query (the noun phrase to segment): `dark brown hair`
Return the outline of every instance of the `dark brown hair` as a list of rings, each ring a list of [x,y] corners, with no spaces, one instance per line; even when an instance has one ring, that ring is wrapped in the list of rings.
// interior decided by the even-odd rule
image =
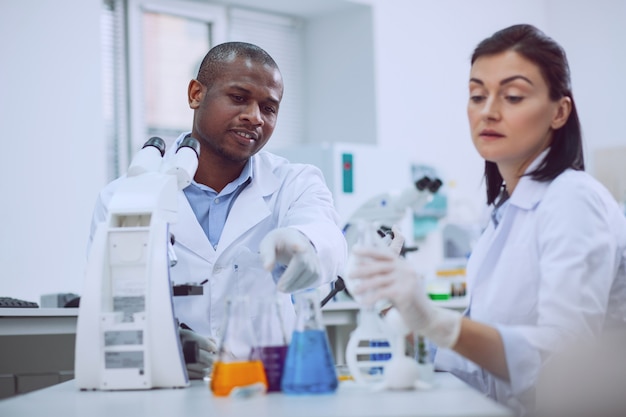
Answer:
[[[561,46],[534,26],[526,24],[519,24],[500,30],[478,44],[473,53],[471,60],[472,65],[479,57],[498,54],[510,50],[515,51],[538,66],[548,86],[550,99],[556,101],[563,97],[570,97],[572,108],[567,121],[562,127],[554,131],[551,145],[545,160],[534,170],[526,174],[538,181],[550,181],[569,168],[576,170],[584,170],[583,146],[581,128],[572,93],[569,67],[565,52]],[[487,204],[494,203],[501,191],[503,184],[503,179],[495,163],[485,160],[485,175],[487,190]]]

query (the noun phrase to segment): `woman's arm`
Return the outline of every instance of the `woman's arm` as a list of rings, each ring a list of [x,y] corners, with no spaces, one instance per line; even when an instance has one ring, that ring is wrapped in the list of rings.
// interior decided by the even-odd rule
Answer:
[[[499,331],[493,327],[464,317],[461,322],[461,328],[457,342],[452,348],[456,352],[470,360],[486,370],[495,376],[509,382],[509,375],[503,342]]]

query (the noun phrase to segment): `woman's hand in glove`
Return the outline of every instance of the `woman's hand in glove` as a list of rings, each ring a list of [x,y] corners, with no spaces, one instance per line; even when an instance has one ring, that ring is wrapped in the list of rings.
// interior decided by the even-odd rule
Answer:
[[[362,296],[365,304],[371,305],[380,300],[388,300],[395,306],[410,329],[430,339],[440,347],[452,348],[456,343],[460,332],[462,315],[458,312],[435,306],[426,294],[423,279],[406,260],[398,256],[393,249],[386,247],[382,248],[368,247],[354,247],[353,254],[359,259],[350,275],[361,280],[354,293]]]

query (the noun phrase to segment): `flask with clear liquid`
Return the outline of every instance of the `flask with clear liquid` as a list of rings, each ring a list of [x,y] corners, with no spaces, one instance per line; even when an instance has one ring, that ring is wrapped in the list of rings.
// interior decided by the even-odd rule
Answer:
[[[282,318],[279,300],[276,296],[272,296],[258,300],[256,304],[258,321],[255,326],[259,348],[260,357],[264,367],[268,384],[268,392],[276,392],[281,391],[281,383],[288,346],[284,322]]]
[[[356,222],[353,226],[352,239],[354,243],[351,247],[343,279],[347,288],[354,300],[358,303],[360,308],[358,326],[351,334],[346,350],[346,363],[355,381],[363,384],[382,381],[384,376],[384,370],[392,357],[396,343],[392,335],[380,316],[380,312],[392,306],[387,300],[380,300],[373,305],[366,305],[362,296],[354,294],[354,290],[358,287],[360,280],[353,272],[359,260],[351,251],[356,247],[365,247],[380,248],[389,244],[380,233],[376,223],[362,220]]]
[[[227,311],[217,359],[213,367],[210,384],[211,391],[217,396],[228,396],[236,388],[261,387],[263,391],[267,391],[267,380],[258,345],[252,326],[249,311],[249,297],[239,296],[227,301]]]
[[[313,290],[294,294],[296,310],[296,325],[288,349],[281,385],[282,391],[286,394],[323,394],[335,392],[339,383],[325,327],[322,321],[320,305],[317,292]]]

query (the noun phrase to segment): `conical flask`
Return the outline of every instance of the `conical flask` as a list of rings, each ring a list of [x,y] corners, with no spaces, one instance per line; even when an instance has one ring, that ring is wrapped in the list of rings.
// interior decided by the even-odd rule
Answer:
[[[238,296],[227,301],[225,322],[218,352],[218,356],[213,368],[210,384],[210,388],[215,396],[228,396],[234,388],[251,386],[255,384],[262,384],[267,391],[267,381],[256,339],[252,326],[249,311],[249,298],[244,296]]]
[[[394,342],[392,337],[381,318],[379,312],[392,306],[387,300],[380,300],[373,305],[365,305],[363,296],[356,295],[354,291],[360,283],[360,278],[354,275],[354,271],[359,262],[365,262],[353,254],[353,248],[360,247],[380,248],[389,244],[383,239],[375,222],[357,221],[353,226],[352,236],[353,246],[351,247],[343,279],[349,292],[360,307],[358,326],[351,334],[346,351],[346,363],[354,379],[360,383],[365,383],[381,381],[383,377],[385,367],[392,356]]]
[[[375,308],[371,306],[364,306],[360,309],[358,326],[351,334],[346,349],[346,362],[352,376],[357,383],[364,384],[382,381],[384,376],[384,371],[390,360],[399,347],[397,346],[397,342]]]
[[[275,296],[270,296],[257,301],[256,305],[257,313],[257,319],[255,323],[255,327],[261,359],[265,370],[268,384],[268,392],[276,392],[281,391],[281,381],[288,348],[288,344],[280,307],[279,299]]]
[[[282,391],[286,394],[322,394],[334,392],[338,386],[338,380],[334,363],[334,359],[331,353],[325,326],[323,325],[317,292],[314,290],[294,294],[296,310],[296,325],[288,349],[281,385]]]

